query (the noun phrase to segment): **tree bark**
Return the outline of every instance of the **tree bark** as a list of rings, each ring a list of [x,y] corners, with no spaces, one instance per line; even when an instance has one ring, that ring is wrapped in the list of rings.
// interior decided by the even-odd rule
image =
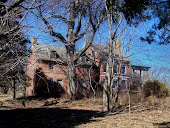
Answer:
[[[12,84],[13,95],[13,99],[17,98],[16,97],[16,91],[15,82],[15,78],[12,78],[11,82]]]
[[[107,61],[106,74],[105,80],[103,88],[103,110],[106,111],[112,111],[113,105],[113,94],[112,87],[113,67],[114,62],[113,53],[113,46],[112,31],[112,24],[113,20],[112,19],[112,15],[111,11],[109,11],[106,4],[105,5],[105,7],[107,12],[109,27],[109,48],[108,46],[109,52],[108,50],[109,54],[109,57]],[[104,2],[106,3],[106,1]]]
[[[68,71],[67,73],[68,77],[68,83],[67,92],[71,99],[74,99],[75,98],[76,90],[76,70],[73,57],[74,57],[74,49],[69,47],[67,49],[67,57],[68,61],[67,59]]]

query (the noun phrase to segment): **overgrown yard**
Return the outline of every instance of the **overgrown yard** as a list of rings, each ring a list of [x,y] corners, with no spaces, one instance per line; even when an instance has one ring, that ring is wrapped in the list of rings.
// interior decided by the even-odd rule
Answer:
[[[117,109],[117,112],[113,113],[106,113],[102,112],[102,98],[97,98],[95,101],[95,105],[92,98],[70,101],[64,98],[42,98],[30,97],[26,99],[19,98],[16,100],[12,100],[9,96],[10,100],[6,99],[4,100],[0,99],[0,128],[15,127],[22,128],[20,127],[28,128],[32,127],[39,128],[60,128],[58,127],[69,128],[75,127],[80,128],[117,128],[121,127],[128,128],[158,128],[158,127],[162,128],[166,128],[170,127],[170,97],[163,100],[159,100],[154,98],[146,99],[148,100],[138,103],[131,103],[131,114],[129,111],[128,105],[123,105]],[[5,95],[8,96],[10,95]],[[4,94],[3,97],[4,98]]]

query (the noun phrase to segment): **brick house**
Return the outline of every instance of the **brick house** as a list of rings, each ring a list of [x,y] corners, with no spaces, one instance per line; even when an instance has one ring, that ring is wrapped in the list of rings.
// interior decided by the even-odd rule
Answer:
[[[38,95],[50,93],[52,94],[64,92],[67,92],[67,65],[64,63],[66,58],[66,49],[63,47],[54,46],[42,44],[37,44],[37,39],[33,37],[32,41],[32,45],[30,54],[28,59],[27,66],[27,75],[31,78],[30,83],[31,86],[27,87],[26,90],[27,95],[34,95],[38,94]],[[77,84],[77,88],[82,89],[86,88],[87,90],[90,89],[90,85],[94,85],[102,86],[105,77],[106,71],[106,62],[108,54],[108,46],[101,45],[97,44],[92,44],[92,45],[86,52],[78,61],[77,66],[76,64]],[[126,90],[127,86],[131,85],[130,84],[130,61],[127,57],[120,53],[120,47],[119,47],[114,50],[115,56],[114,75],[113,88],[117,85],[119,85],[119,89],[122,90]],[[86,43],[89,40],[86,40],[85,45]],[[122,66],[119,65],[121,64]]]
[[[119,47],[114,48],[113,46],[114,52],[114,62],[113,73],[114,78],[113,83],[113,89],[118,86],[119,88],[119,90],[124,91],[126,90],[129,85],[130,87],[130,70],[131,68],[130,61],[131,63],[130,59],[125,56],[126,55],[121,54],[121,50],[120,43],[122,42],[118,41],[117,41],[116,45]],[[108,45],[92,44],[90,48],[87,51],[88,55],[89,53],[92,54],[92,52],[95,57],[96,66],[98,67],[99,71],[99,84],[102,85],[103,85],[106,74],[106,67],[108,55]]]

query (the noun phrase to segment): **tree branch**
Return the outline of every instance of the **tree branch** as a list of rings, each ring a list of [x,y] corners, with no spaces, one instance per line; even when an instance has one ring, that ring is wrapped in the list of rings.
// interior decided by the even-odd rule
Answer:
[[[51,26],[47,20],[42,16],[41,8],[39,7],[37,8],[38,12],[38,13],[40,17],[43,21],[47,27],[50,33],[50,35],[54,36],[58,38],[65,44],[67,44],[67,42],[63,36],[59,33],[54,32],[53,28]]]

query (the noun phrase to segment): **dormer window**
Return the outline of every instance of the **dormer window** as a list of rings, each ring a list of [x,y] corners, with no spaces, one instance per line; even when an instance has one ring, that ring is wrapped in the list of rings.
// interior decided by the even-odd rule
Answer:
[[[88,58],[87,60],[86,56],[82,56],[81,58],[80,56],[80,61],[83,62],[87,62]]]
[[[59,57],[57,53],[55,52],[57,51],[50,51],[50,58],[55,59]]]
[[[54,63],[49,63],[49,69],[52,70],[54,69]]]

